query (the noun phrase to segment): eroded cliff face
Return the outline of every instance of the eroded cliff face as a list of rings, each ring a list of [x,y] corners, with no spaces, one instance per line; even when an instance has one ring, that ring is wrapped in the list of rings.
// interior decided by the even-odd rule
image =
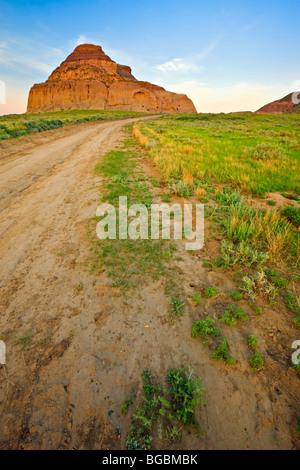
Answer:
[[[262,114],[265,113],[277,114],[282,113],[287,113],[293,110],[296,106],[293,102],[292,97],[292,93],[290,93],[290,94],[284,97],[283,98],[270,103],[257,110],[256,113]]]
[[[27,112],[42,112],[71,109],[96,109],[145,111],[154,112],[165,112],[169,113],[184,112],[192,113],[196,111],[193,103],[186,95],[169,92],[163,88],[147,82],[141,82],[135,79],[129,66],[121,65],[113,61],[105,54],[100,46],[85,44],[77,47],[58,68],[54,70],[46,82],[34,85],[29,92]]]

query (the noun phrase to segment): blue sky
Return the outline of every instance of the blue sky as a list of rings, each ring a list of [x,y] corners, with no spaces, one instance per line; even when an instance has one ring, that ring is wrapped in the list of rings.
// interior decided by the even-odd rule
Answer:
[[[101,45],[106,53],[118,63],[130,65],[136,78],[161,85],[171,91],[186,93],[192,98],[199,112],[225,112],[241,110],[253,110],[294,90],[293,82],[300,81],[299,59],[298,55],[300,42],[299,13],[299,2],[294,0],[278,1],[253,0],[252,2],[211,0],[207,1],[198,0],[104,1],[5,1],[0,0],[0,79],[6,84],[6,104],[0,104],[0,114],[25,112],[29,89],[33,84],[45,81],[50,74],[72,51],[76,45],[87,42]]]

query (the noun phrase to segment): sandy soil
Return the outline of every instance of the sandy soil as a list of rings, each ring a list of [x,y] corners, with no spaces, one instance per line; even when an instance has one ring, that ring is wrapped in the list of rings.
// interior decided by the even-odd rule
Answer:
[[[174,444],[173,449],[290,449],[299,447],[294,429],[299,415],[299,380],[290,364],[291,344],[297,337],[291,337],[291,319],[282,316],[279,305],[271,309],[266,303],[266,313],[253,321],[252,333],[257,335],[263,353],[267,355],[266,369],[255,375],[248,366],[249,352],[246,342],[249,325],[237,328],[223,327],[232,343],[232,353],[238,360],[237,366],[229,368],[212,361],[200,340],[190,338],[191,326],[199,311],[190,301],[186,306],[186,315],[172,326],[167,322],[169,306],[161,281],[146,279],[142,286],[128,293],[125,300],[117,288],[109,288],[105,274],[95,279],[83,265],[89,251],[86,236],[86,220],[96,214],[100,179],[92,174],[92,169],[102,154],[114,148],[123,137],[121,129],[125,121],[77,125],[5,142],[0,147],[0,255],[1,263],[0,292],[0,335],[7,347],[7,365],[0,369],[0,449],[124,449],[131,416],[121,416],[120,408],[125,399],[135,395],[139,398],[142,393],[141,371],[150,368],[154,378],[162,386],[168,369],[186,364],[191,365],[206,389],[205,406],[199,409],[197,416],[204,433],[201,437],[192,433],[184,435],[182,442]],[[204,303],[204,309],[217,319],[228,303],[225,293],[234,290],[236,286],[229,276],[203,267],[197,256],[188,254],[179,242],[178,249],[183,259],[174,264],[178,280],[189,299],[198,287],[218,286],[220,294]],[[213,257],[214,245],[210,241],[206,246],[205,258]],[[150,164],[140,162],[147,176],[154,174]],[[245,309],[250,318],[255,316],[245,302]]]

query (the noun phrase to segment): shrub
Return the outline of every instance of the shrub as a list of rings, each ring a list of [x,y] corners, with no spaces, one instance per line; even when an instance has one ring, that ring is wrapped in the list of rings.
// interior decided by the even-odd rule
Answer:
[[[208,287],[210,288],[206,288],[204,293],[205,297],[210,298],[214,296],[218,293],[217,289],[213,287]]]
[[[209,335],[213,337],[215,337],[219,335],[221,331],[221,329],[215,326],[215,322],[213,318],[212,317],[208,315],[205,320],[198,320],[194,322],[192,332],[192,336],[194,337],[201,336],[204,344],[207,344],[207,336]]]
[[[216,350],[212,351],[211,355],[212,359],[221,361],[226,365],[233,365],[236,363],[236,359],[229,354],[229,349],[230,345],[229,341],[225,338],[220,341],[218,348]]]
[[[262,252],[255,249],[250,246],[247,242],[243,241],[236,245],[231,244],[227,241],[223,241],[221,247],[221,251],[223,258],[224,266],[231,267],[237,265],[244,265],[248,267],[255,265],[259,267],[265,263],[269,258],[268,253]]]
[[[237,307],[233,305],[228,305],[228,307],[224,314],[222,315],[221,320],[223,322],[230,326],[234,326],[236,323],[236,321],[246,321],[248,318],[244,311],[242,307]]]
[[[250,334],[248,337],[248,344],[251,348],[255,350],[257,347],[257,337],[256,339],[255,335]]]
[[[263,369],[264,367],[264,360],[262,354],[259,352],[255,352],[249,361],[251,368],[253,371],[257,372]]]
[[[246,294],[253,302],[259,293],[260,294],[266,295],[270,301],[274,300],[278,293],[278,289],[268,280],[264,272],[261,271],[254,275],[247,275],[242,278],[242,284],[239,289]]]

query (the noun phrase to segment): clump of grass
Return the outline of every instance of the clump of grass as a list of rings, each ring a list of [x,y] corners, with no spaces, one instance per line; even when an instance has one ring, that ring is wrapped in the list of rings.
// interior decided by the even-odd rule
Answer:
[[[234,291],[234,292],[228,294],[229,297],[231,297],[231,299],[235,301],[239,301],[242,300],[243,297],[241,293],[239,292]]]
[[[206,288],[204,292],[205,297],[210,298],[215,296],[216,294],[217,296],[218,290],[214,287],[208,287],[210,288]]]
[[[249,361],[251,369],[256,372],[257,372],[263,369],[264,367],[264,360],[262,354],[258,351],[253,354]]]
[[[285,155],[280,147],[276,147],[270,144],[262,142],[263,143],[260,143],[255,147],[246,148],[244,151],[244,154],[247,158],[255,160],[272,160],[276,159],[276,160],[285,158]]]
[[[248,337],[248,344],[254,351],[257,347],[257,344],[258,342],[256,337],[254,336],[256,335],[250,334]]]
[[[180,196],[180,197],[187,198],[193,195],[194,193],[193,186],[190,184],[184,181],[180,180],[179,182],[173,184],[172,189],[173,189],[173,193]]]
[[[229,349],[230,345],[229,341],[225,338],[223,338],[220,342],[218,348],[211,352],[211,355],[212,359],[216,360],[220,360],[222,362],[226,365],[233,365],[236,363],[236,359],[229,354]]]
[[[216,326],[215,323],[214,319],[210,316],[208,315],[205,319],[201,320],[198,320],[193,323],[192,336],[192,337],[196,338],[194,337],[200,336],[203,340],[203,344],[207,344],[207,337],[209,336],[216,337],[220,334],[221,330],[221,329]]]
[[[287,286],[287,279],[286,279],[282,277],[275,271],[270,269],[266,269],[265,272],[269,280],[279,289],[283,288]]]
[[[237,320],[238,321],[243,322],[241,321],[246,321],[248,318],[244,311],[242,307],[237,307],[233,305],[228,305],[228,307],[225,312],[221,317],[221,321],[227,324],[227,325],[232,326],[236,325]]]
[[[294,225],[299,228],[300,224],[300,208],[293,205],[294,206],[288,206],[283,209],[281,213],[285,217]]]
[[[250,245],[254,249],[267,252],[271,261],[276,261],[279,259],[289,259],[291,262],[298,263],[299,259],[299,249],[297,245],[296,234],[293,232],[291,224],[275,210],[269,210],[265,211],[251,208],[245,203],[241,203],[230,207],[228,218],[224,222],[227,237],[235,242],[244,242],[244,246]]]
[[[164,440],[170,443],[175,440],[181,440],[181,429],[192,425],[199,433],[200,428],[195,418],[195,413],[196,407],[203,403],[203,397],[204,389],[201,385],[201,378],[193,379],[193,370],[183,367],[180,369],[172,369],[167,373],[166,381],[169,387],[163,390],[161,394],[157,394],[162,388],[152,385],[151,372],[148,370],[143,372],[144,386],[145,395],[141,406],[137,406],[136,413],[132,415],[132,426],[126,440],[126,447],[130,450],[147,450],[151,449],[153,442],[152,430],[156,423],[159,439]]]
[[[126,415],[128,411],[129,406],[133,404],[134,402],[134,400],[132,399],[126,399],[122,405],[121,408],[121,413],[124,415]]]
[[[239,289],[245,294],[253,301],[254,301],[258,294],[266,295],[270,302],[274,300],[278,293],[278,288],[275,287],[273,283],[268,280],[264,271],[261,271],[253,275],[247,275],[242,278],[242,284]]]
[[[202,298],[201,294],[198,294],[194,293],[192,297],[192,299],[195,303],[195,305],[201,304],[202,300]]]
[[[170,299],[169,303],[171,306],[170,319],[171,323],[173,323],[175,319],[175,317],[179,314],[183,316],[185,315],[185,311],[184,313],[183,308],[186,303],[186,302],[179,300],[176,296],[172,296],[171,301]]]
[[[247,267],[255,266],[260,267],[266,263],[269,258],[268,253],[260,251],[256,249],[251,247],[248,242],[242,241],[236,245],[225,240],[221,244],[221,251],[223,258],[223,263],[224,267],[233,267],[237,265],[243,265]]]
[[[217,189],[216,193],[215,194],[215,200],[219,203],[227,206],[236,205],[242,202],[242,198],[241,194],[237,191],[236,190],[232,190],[229,186],[224,186],[224,187]]]

